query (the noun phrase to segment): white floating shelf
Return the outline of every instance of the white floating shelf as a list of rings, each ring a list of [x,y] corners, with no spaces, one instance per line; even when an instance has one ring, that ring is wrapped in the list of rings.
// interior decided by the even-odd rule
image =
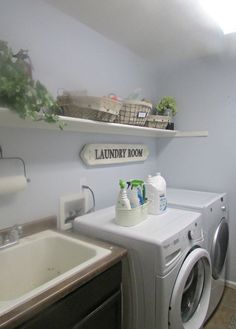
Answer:
[[[85,132],[93,133],[110,134],[118,134],[135,136],[154,137],[167,137],[171,138],[176,137],[208,137],[208,131],[187,131],[167,130],[152,128],[112,123],[101,122],[83,119],[68,117],[60,116],[59,119],[60,122],[65,123],[64,131]],[[0,108],[0,127],[9,127],[32,128],[36,128],[50,130],[60,130],[57,124],[51,124],[41,121],[35,121],[28,119],[22,119],[15,113],[5,108]]]

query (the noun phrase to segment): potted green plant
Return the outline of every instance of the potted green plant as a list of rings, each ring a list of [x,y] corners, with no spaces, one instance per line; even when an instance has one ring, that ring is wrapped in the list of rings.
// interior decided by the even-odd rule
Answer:
[[[177,107],[176,102],[174,98],[170,96],[166,96],[161,99],[161,101],[156,105],[156,109],[158,113],[158,114],[163,115],[168,115],[175,116],[177,112]]]
[[[167,116],[169,117],[169,121],[167,126],[166,129],[170,129],[173,130],[174,128],[173,117],[176,115],[177,111],[177,106],[176,101],[173,97],[169,96],[164,96],[156,106],[156,110],[157,114]]]
[[[25,118],[30,118],[34,120],[43,120],[50,123],[58,122],[58,115],[60,112],[60,108],[42,83],[38,81],[34,81],[32,77],[32,68],[27,51],[21,50],[15,55],[10,47],[9,49],[7,42],[0,40],[0,106],[9,108],[19,114],[20,117]],[[62,128],[61,124],[58,125]]]

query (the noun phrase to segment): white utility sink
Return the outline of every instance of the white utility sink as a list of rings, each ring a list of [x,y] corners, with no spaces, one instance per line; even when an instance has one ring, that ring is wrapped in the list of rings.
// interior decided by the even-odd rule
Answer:
[[[54,286],[64,280],[79,272],[95,262],[105,257],[112,252],[109,250],[51,230],[48,230],[20,239],[19,244],[0,251],[0,262],[1,266],[0,271],[0,315],[25,302],[44,291]]]

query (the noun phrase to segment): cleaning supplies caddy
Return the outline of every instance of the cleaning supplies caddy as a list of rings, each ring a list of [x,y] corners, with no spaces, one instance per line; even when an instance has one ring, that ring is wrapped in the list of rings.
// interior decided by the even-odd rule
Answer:
[[[158,173],[154,176],[149,175],[147,179],[146,186],[147,197],[150,203],[149,204],[149,213],[152,214],[157,215],[162,213],[166,210],[167,206],[166,189],[166,182],[164,178],[162,177],[160,173]]]
[[[125,226],[132,226],[137,224],[146,219],[148,215],[148,203],[145,196],[145,191],[144,182],[141,180],[132,180],[127,182],[128,194],[125,188],[126,184],[123,180],[120,180],[120,183],[119,183],[121,190],[120,190],[116,205],[116,216],[115,221],[118,225]]]

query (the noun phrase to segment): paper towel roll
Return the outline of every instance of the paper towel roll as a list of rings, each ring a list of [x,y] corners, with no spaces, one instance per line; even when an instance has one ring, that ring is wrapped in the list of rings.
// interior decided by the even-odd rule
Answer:
[[[0,177],[0,195],[2,195],[14,193],[19,191],[25,189],[27,185],[27,181],[25,176],[8,176],[4,177]]]

